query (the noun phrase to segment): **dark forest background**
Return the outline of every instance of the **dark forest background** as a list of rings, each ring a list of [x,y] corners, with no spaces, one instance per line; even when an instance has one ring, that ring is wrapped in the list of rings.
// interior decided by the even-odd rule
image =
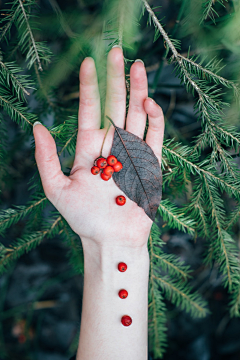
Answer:
[[[8,269],[0,278],[0,359],[37,360],[67,360],[76,352],[81,318],[83,286],[83,274],[74,267],[69,260],[69,244],[58,235],[54,235],[50,238],[46,238],[35,248],[12,262]],[[99,41],[107,41],[106,47],[111,45],[111,38],[102,39],[98,34],[104,20],[103,2],[94,0],[37,0],[34,14],[39,17],[30,19],[35,28],[34,33],[36,40],[45,41],[52,53],[50,64],[46,53],[42,73],[36,61],[29,69],[17,44],[3,38],[0,47],[5,61],[16,61],[22,65],[23,74],[30,74],[36,91],[32,89],[28,98],[29,109],[48,127],[61,124],[70,116],[74,116],[78,108],[78,73],[81,62],[87,56],[94,56]],[[205,240],[194,241],[191,235],[170,226],[160,215],[161,238],[164,242],[164,253],[175,254],[191,268],[191,286],[200,293],[208,303],[211,314],[203,318],[193,318],[186,312],[180,310],[166,299],[167,313],[167,337],[168,345],[163,360],[240,360],[240,318],[231,317],[228,310],[229,294],[222,281],[222,276],[216,263],[211,266],[204,265]],[[158,16],[165,25],[165,30],[175,39],[181,40],[180,54],[206,56],[208,60],[215,58],[222,59],[223,68],[221,75],[230,80],[239,80],[240,71],[240,35],[239,31],[240,9],[238,1],[211,1],[214,9],[204,20],[204,1],[155,0],[150,2],[152,8],[157,7]],[[155,28],[147,25],[148,17],[146,12],[139,21],[139,31],[128,35],[134,37],[134,47],[129,48],[123,43],[125,57],[130,60],[125,64],[127,73],[132,62],[138,58],[144,61],[148,73],[149,95],[162,107],[165,117],[165,139],[173,138],[184,145],[191,145],[194,138],[203,132],[194,109],[195,97],[184,86],[174,72],[174,66],[168,63],[166,56],[167,47],[161,36],[153,43]],[[39,182],[36,172],[36,165],[33,155],[33,138],[31,131],[19,125],[21,121],[13,121],[6,111],[2,111],[0,141],[4,143],[4,150],[1,154],[0,183],[0,206],[2,210],[25,205],[34,195],[36,188],[30,186],[34,181]],[[29,227],[36,230],[42,227],[55,209],[49,202],[33,219],[22,217],[2,233],[1,242],[6,247],[25,234]],[[239,130],[239,109],[232,92],[227,89],[222,96],[231,105],[225,113],[224,121],[227,126],[235,126]],[[177,180],[164,191],[174,197],[175,204],[180,207],[190,198],[192,190],[190,185],[185,191],[184,200],[174,189],[178,184]],[[68,174],[74,159],[74,153],[61,152],[60,157],[63,170]],[[5,1],[0,0],[0,8],[2,24],[11,5]],[[240,228],[238,219],[232,228],[232,235],[238,245]],[[202,159],[210,153],[208,146],[202,153]],[[13,39],[17,31],[15,26],[10,29]],[[76,34],[82,34],[82,42],[76,41]],[[149,348],[149,360],[153,360],[153,352]],[[237,156],[236,164],[240,164]]]

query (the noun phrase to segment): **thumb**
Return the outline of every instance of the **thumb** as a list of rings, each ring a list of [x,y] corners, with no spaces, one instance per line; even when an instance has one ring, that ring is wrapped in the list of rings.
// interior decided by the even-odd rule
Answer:
[[[66,176],[62,173],[60,162],[57,154],[57,150],[55,142],[52,136],[45,126],[44,126],[39,122],[35,122],[33,126],[33,133],[35,140],[35,156],[43,187],[45,194],[50,201],[54,204],[58,200],[59,194],[59,190],[63,189],[71,180]]]

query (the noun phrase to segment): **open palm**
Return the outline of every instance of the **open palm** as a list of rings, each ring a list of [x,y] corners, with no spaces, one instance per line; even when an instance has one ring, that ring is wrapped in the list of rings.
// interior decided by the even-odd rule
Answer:
[[[100,245],[115,245],[135,247],[146,245],[152,222],[152,220],[145,214],[144,210],[126,196],[118,187],[112,178],[106,182],[98,175],[94,176],[90,171],[94,161],[99,155],[108,124],[107,118],[104,129],[100,129],[101,117],[100,101],[97,76],[94,62],[92,58],[86,58],[82,63],[80,70],[80,96],[78,134],[75,158],[72,170],[69,178],[62,173],[55,142],[48,130],[43,125],[35,125],[34,130],[36,148],[35,155],[44,190],[47,197],[67,221],[71,227],[81,238],[83,245],[87,242],[93,241]],[[164,120],[161,108],[157,104],[147,97],[148,93],[147,77],[144,65],[138,61],[131,66],[130,75],[130,100],[128,114],[125,125],[126,105],[126,92],[123,54],[121,49],[117,47],[111,50],[108,55],[107,72],[107,88],[105,114],[112,118],[117,126],[143,138],[147,114],[149,119],[149,126],[145,142],[151,147],[161,165],[161,158],[164,129]],[[110,154],[113,138],[114,128],[111,124],[105,141],[102,154],[105,158]],[[124,206],[118,206],[114,200],[120,195],[124,195],[127,201]]]

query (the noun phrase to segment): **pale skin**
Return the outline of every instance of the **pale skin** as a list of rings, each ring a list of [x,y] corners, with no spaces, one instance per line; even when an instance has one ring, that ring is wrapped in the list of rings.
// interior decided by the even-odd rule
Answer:
[[[82,62],[79,75],[80,81],[80,95],[78,125],[78,133],[75,158],[70,176],[65,176],[61,170],[61,166],[57,153],[55,141],[47,129],[42,125],[35,125],[33,132],[36,146],[35,157],[46,196],[67,221],[72,229],[80,236],[83,246],[87,243],[93,243],[99,246],[120,246],[132,248],[146,246],[152,224],[152,220],[148,217],[142,208],[128,198],[118,187],[112,178],[108,181],[102,180],[99,174],[94,176],[91,172],[91,168],[95,159],[100,155],[100,151],[109,122],[106,117],[105,127],[100,129],[101,116],[98,83],[94,60],[88,57]],[[162,146],[164,133],[164,117],[161,107],[148,97],[148,87],[146,71],[142,62],[134,62],[130,70],[130,99],[128,115],[125,120],[126,108],[126,92],[123,53],[121,48],[116,47],[109,52],[107,62],[107,91],[105,112],[114,122],[117,126],[143,139],[146,122],[148,114],[149,126],[146,138],[146,142],[152,149],[161,165]],[[105,139],[102,155],[106,157],[110,154],[113,138],[114,128],[112,124]],[[117,195],[124,195],[127,201],[124,206],[118,206],[115,201]]]
[[[152,222],[141,207],[127,197],[118,187],[112,178],[106,182],[98,175],[93,175],[91,171],[94,161],[99,156],[104,137],[109,124],[107,117],[103,129],[100,129],[101,112],[97,76],[93,58],[85,58],[80,69],[80,95],[77,144],[75,158],[70,176],[66,176],[62,173],[54,139],[43,125],[35,125],[33,130],[36,146],[35,157],[46,196],[58,210],[81,239],[84,255],[84,284],[80,332],[76,360],[121,360],[124,356],[124,360],[147,360],[148,352],[148,295],[149,257],[147,244]],[[114,48],[108,53],[107,66],[107,90],[105,114],[111,118],[117,126],[143,139],[147,115],[149,120],[146,142],[152,149],[161,165],[161,159],[164,130],[164,119],[161,107],[148,97],[148,88],[146,71],[142,62],[135,62],[130,68],[130,101],[128,114],[125,120],[126,104],[126,94],[123,53],[121,48]],[[106,157],[110,155],[115,127],[111,125],[104,144],[102,155]],[[115,201],[118,195],[123,195],[127,198],[124,206],[118,206]],[[123,325],[122,320],[126,314],[133,320],[130,326]],[[117,265],[121,262],[126,262],[128,269],[124,272],[120,272]],[[128,291],[127,299],[123,299],[118,295],[120,288]]]

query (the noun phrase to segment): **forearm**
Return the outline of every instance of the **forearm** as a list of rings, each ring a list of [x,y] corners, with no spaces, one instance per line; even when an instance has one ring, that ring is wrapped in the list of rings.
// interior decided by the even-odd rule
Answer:
[[[143,248],[130,248],[113,246],[101,248],[87,240],[82,239],[84,254],[84,284],[81,323],[79,345],[77,355],[77,360],[119,360],[124,358],[126,360],[147,360],[148,348],[148,289],[149,267],[149,256],[147,246]],[[131,325],[125,327],[121,322],[122,315],[127,315],[131,317],[132,321]],[[127,270],[123,272],[118,271],[118,265],[121,261],[127,264]],[[121,289],[127,290],[128,296],[124,299],[120,298],[118,294]]]

